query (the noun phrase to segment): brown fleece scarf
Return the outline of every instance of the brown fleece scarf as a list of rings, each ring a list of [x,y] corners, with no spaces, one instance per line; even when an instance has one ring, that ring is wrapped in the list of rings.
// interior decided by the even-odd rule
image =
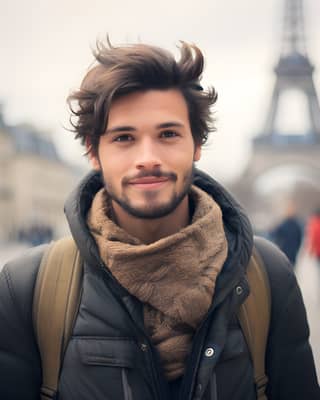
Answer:
[[[140,240],[130,235],[112,221],[112,210],[105,190],[101,189],[94,198],[87,222],[98,246],[101,258],[119,283],[144,304],[144,321],[146,329],[159,353],[165,375],[168,380],[173,380],[183,375],[187,356],[191,349],[192,336],[211,305],[217,276],[222,268],[227,255],[227,241],[224,233],[221,210],[212,198],[200,189],[193,186],[190,193],[195,209],[191,224],[174,234],[147,245],[143,244]]]

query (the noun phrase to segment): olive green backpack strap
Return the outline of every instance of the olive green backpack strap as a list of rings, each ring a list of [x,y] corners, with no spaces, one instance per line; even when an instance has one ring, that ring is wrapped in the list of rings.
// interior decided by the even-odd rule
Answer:
[[[72,332],[73,325],[79,303],[82,277],[82,264],[80,261],[79,252],[72,238],[66,237],[50,244],[42,259],[37,278],[34,295],[33,310],[33,318],[35,334],[37,341],[40,353],[42,365],[42,377],[41,400],[55,399],[57,391],[61,364],[68,341]]]
[[[238,318],[247,343],[249,348],[253,364],[255,385],[258,400],[267,400],[265,392],[268,380],[265,371],[265,356],[270,322],[271,310],[271,298],[269,280],[265,268],[264,263],[256,248],[253,248],[252,256],[247,268],[247,277],[250,289],[250,294],[241,306],[238,314]]]

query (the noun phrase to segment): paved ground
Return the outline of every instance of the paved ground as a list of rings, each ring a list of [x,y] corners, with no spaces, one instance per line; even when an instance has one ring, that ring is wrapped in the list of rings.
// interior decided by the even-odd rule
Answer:
[[[320,304],[320,270],[314,261],[303,254],[301,254],[298,260],[297,271],[296,271],[298,280],[301,288],[305,303],[310,327],[310,341],[314,353],[317,369],[318,379],[320,379],[320,320],[319,316]],[[26,246],[16,245],[17,244],[4,247],[0,247],[0,270],[5,262],[9,259],[22,252]]]

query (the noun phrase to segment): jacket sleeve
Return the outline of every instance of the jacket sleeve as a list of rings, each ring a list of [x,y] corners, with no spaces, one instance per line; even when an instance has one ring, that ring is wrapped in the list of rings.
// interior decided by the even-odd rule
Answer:
[[[284,254],[275,246],[260,238],[257,245],[264,260],[269,277],[270,283],[272,304],[270,328],[266,356],[266,368],[269,381],[267,389],[268,400],[299,400],[303,399],[314,400],[320,400],[320,390],[318,385],[313,356],[309,341],[309,328],[303,298],[291,265]]]
[[[0,274],[0,378],[0,399],[11,400],[21,399],[28,400],[38,400],[40,397],[41,373],[41,366],[40,359],[33,331],[32,313],[33,293],[35,283],[38,269],[42,255],[44,246],[42,246],[28,251],[22,256],[4,266]]]

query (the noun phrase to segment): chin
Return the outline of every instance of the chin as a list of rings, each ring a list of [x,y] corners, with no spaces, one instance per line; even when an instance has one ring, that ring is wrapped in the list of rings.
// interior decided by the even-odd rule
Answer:
[[[150,204],[142,206],[136,207],[131,207],[126,210],[128,213],[138,218],[143,219],[157,219],[162,218],[169,215],[174,212],[175,208],[176,210],[176,205],[172,205],[172,203],[168,203],[164,204],[161,204],[150,207]]]

